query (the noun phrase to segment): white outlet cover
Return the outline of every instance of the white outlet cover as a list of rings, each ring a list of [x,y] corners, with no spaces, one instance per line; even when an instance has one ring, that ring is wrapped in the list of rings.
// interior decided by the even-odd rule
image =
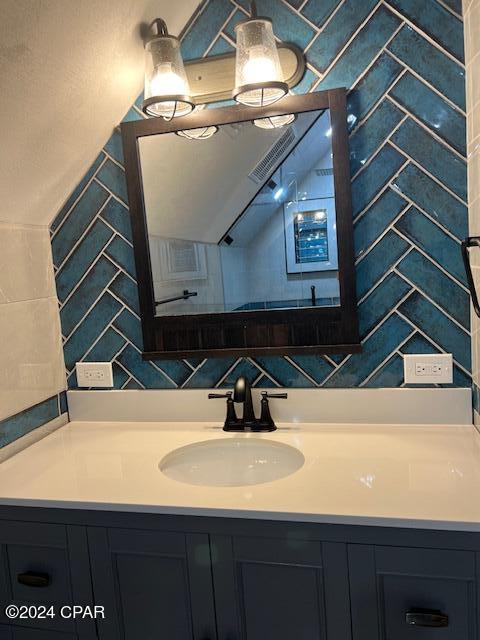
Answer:
[[[76,366],[77,386],[83,388],[111,388],[114,386],[113,379],[113,371],[111,362],[77,362]]]
[[[453,361],[452,354],[406,354],[404,357],[404,382],[407,384],[451,384],[453,381]]]

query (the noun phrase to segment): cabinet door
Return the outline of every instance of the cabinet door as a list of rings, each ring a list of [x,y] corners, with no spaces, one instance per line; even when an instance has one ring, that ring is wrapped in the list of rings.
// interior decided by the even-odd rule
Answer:
[[[96,604],[105,606],[105,620],[96,621],[101,640],[211,640],[216,639],[209,541],[207,535],[144,530],[90,528],[88,533],[92,566],[93,589]]]
[[[7,633],[6,629],[12,625],[11,633],[13,638],[30,638],[26,629],[22,631],[13,627],[38,628],[37,637],[31,630],[31,637],[47,638],[56,635],[46,630],[77,634],[81,639],[96,638],[95,620],[84,618],[62,617],[61,610],[62,606],[83,605],[91,605],[93,601],[90,576],[86,530],[82,527],[42,523],[0,520],[0,625],[5,625],[0,633],[0,640]],[[20,607],[31,606],[54,607],[54,616],[19,618],[10,621],[5,614],[5,606],[11,603]],[[40,630],[45,630],[43,636]]]
[[[346,545],[291,538],[278,538],[212,536],[212,562],[217,610],[218,640],[347,640],[351,638]]]
[[[465,551],[355,545],[349,545],[349,557],[353,631],[353,640],[403,640],[407,639],[430,640],[477,640],[476,569],[475,552]]]

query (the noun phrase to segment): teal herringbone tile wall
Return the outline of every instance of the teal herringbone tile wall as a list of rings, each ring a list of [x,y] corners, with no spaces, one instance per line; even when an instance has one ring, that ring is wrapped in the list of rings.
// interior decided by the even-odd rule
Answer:
[[[242,372],[259,386],[392,387],[403,384],[402,357],[404,353],[452,352],[455,360],[455,386],[470,386],[469,300],[460,255],[460,240],[467,234],[465,122],[465,84],[461,0],[258,0],[259,14],[272,16],[278,38],[296,43],[306,51],[309,69],[295,92],[306,92],[345,85],[349,90],[348,102],[359,316],[364,352],[357,355],[332,357],[306,356],[142,362],[142,343],[126,187],[120,136],[116,130],[51,226],[52,242],[69,387],[76,388],[75,361],[113,361],[116,388],[227,387]],[[200,8],[184,35],[182,45],[185,58],[217,54],[233,48],[233,25],[245,16],[246,0],[210,0]],[[126,119],[142,117],[137,104],[131,107]]]

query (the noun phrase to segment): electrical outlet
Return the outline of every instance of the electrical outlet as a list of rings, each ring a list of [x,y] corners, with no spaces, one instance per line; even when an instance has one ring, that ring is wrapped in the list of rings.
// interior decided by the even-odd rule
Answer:
[[[80,362],[76,364],[76,374],[78,387],[84,387],[109,388],[114,386],[113,381],[113,376],[112,363],[108,362]]]
[[[408,354],[404,356],[404,381],[408,384],[448,384],[453,382],[453,365],[452,354]]]

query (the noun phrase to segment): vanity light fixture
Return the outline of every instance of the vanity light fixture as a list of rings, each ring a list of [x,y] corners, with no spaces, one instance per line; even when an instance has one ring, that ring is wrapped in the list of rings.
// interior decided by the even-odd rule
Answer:
[[[166,23],[161,19],[155,19],[150,27],[156,27],[157,33],[151,36],[145,46],[145,79],[144,98],[142,109],[148,116],[162,117],[167,121],[180,116],[186,115],[194,109],[195,104],[190,92],[189,84],[185,70],[180,48],[180,43],[178,38],[169,34]]]
[[[284,79],[271,19],[257,16],[255,0],[250,3],[250,18],[237,24],[235,28],[236,41],[235,87],[231,95],[236,101],[249,106],[262,107],[272,104],[284,96],[288,91],[288,86]]]
[[[253,121],[254,125],[260,128],[269,130],[283,127],[292,123],[295,121],[295,114],[283,114],[285,115],[273,116],[265,118],[256,119]]]
[[[203,140],[211,138],[218,130],[218,126],[210,126],[206,127],[202,127],[193,129],[181,130],[176,132],[178,136],[186,138],[192,140]]]

